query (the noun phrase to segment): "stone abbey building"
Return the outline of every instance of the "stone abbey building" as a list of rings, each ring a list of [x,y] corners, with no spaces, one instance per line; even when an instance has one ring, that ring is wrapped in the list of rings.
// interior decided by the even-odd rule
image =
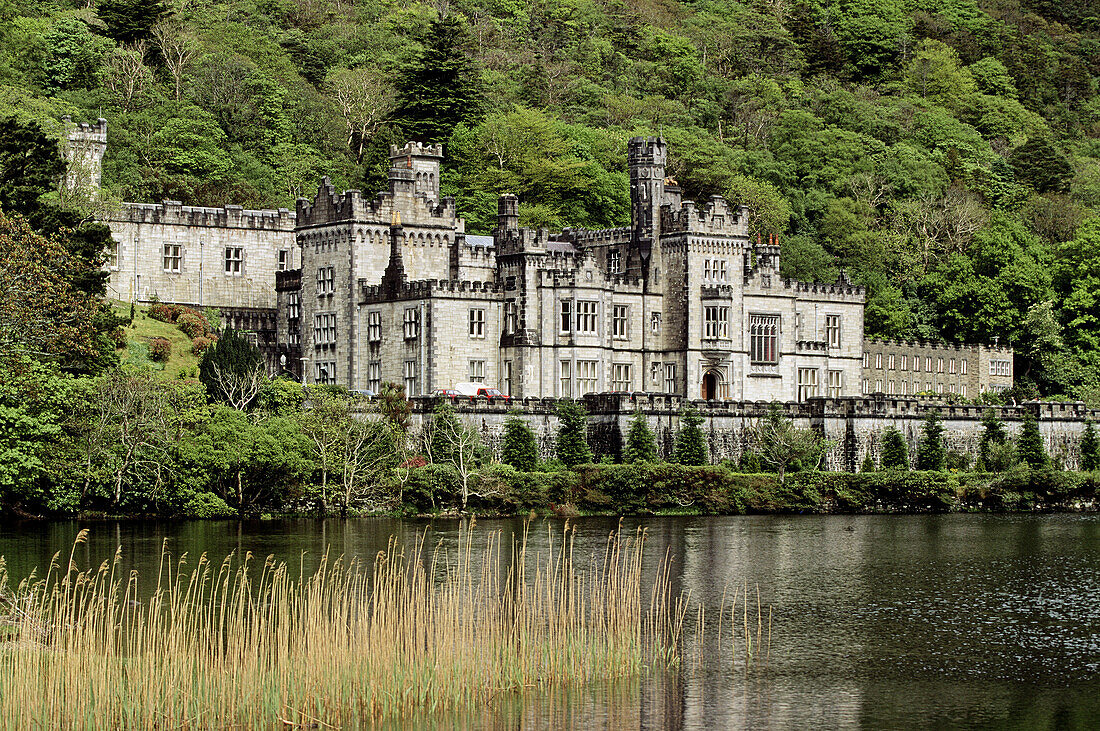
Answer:
[[[179,202],[124,203],[106,217],[117,242],[108,259],[110,295],[125,301],[165,301],[220,308],[227,325],[252,332],[274,367],[289,371],[308,383],[336,383],[360,391],[378,391],[383,381],[401,382],[412,397],[466,381],[482,381],[516,397],[573,397],[602,392],[656,392],[719,401],[803,401],[816,396],[837,398],[876,393],[972,396],[1012,385],[1012,349],[938,343],[885,343],[863,339],[864,291],[842,275],[833,283],[795,282],[781,278],[778,239],[749,236],[748,211],[715,195],[702,205],[682,199],[679,187],[665,174],[667,147],[660,138],[633,138],[627,148],[632,213],[629,227],[600,230],[565,229],[559,234],[519,227],[519,200],[507,194],[499,199],[497,228],[489,235],[468,234],[451,198],[440,196],[441,145],[392,147],[388,189],[368,198],[359,191],[337,192],[326,178],[312,200],[299,198],[295,211],[186,206]],[[69,158],[87,164],[95,184],[107,137],[105,120],[70,127]]]
[[[467,235],[451,199],[438,195],[442,147],[412,144],[393,149],[388,190],[369,200],[356,191],[337,194],[326,181],[313,200],[298,201],[296,233],[303,266],[278,278],[280,340],[300,345],[306,381],[340,383],[353,389],[375,391],[387,380],[404,383],[407,394],[420,395],[464,381],[485,381],[516,397],[574,397],[593,392],[659,391],[710,399],[798,401],[818,395],[846,396],[860,393],[864,291],[843,277],[830,284],[791,282],[779,277],[779,244],[749,237],[746,209],[714,196],[703,206],[681,199],[679,187],[665,176],[666,145],[658,138],[634,138],[628,148],[632,209],[631,226],[605,230],[566,230],[559,234],[519,227],[519,201],[512,195],[499,198],[497,226],[491,237]]]

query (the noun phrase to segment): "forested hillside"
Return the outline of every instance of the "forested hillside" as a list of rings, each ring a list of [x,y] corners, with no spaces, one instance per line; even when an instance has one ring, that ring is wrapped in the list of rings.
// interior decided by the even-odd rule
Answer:
[[[787,276],[829,279],[842,267],[870,289],[866,328],[870,335],[1012,342],[1017,349],[1017,380],[1048,395],[1100,397],[1100,29],[1100,12],[1091,0],[771,0],[763,2],[642,0],[461,0],[447,5],[379,1],[245,0],[231,2],[128,0],[1,0],[0,116],[38,122],[59,137],[61,115],[110,121],[104,181],[115,199],[286,207],[329,174],[339,188],[379,189],[384,183],[387,145],[410,138],[446,144],[446,185],[473,232],[491,231],[499,192],[519,193],[526,225],[621,226],[629,217],[624,143],[633,134],[661,134],[670,142],[671,173],[693,198],[722,193],[754,208],[756,229],[780,234]]]

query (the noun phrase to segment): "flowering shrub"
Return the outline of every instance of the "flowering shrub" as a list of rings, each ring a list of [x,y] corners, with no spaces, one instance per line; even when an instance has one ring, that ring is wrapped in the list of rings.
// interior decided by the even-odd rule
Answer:
[[[204,335],[211,330],[209,323],[204,316],[193,310],[188,309],[180,314],[177,319],[176,323],[180,330],[190,338],[194,339]]]
[[[194,338],[192,341],[192,346],[191,350],[194,355],[201,356],[214,341],[215,339],[211,337],[200,336]]]
[[[116,349],[121,349],[127,347],[127,338],[124,330],[122,327],[118,327],[110,334],[110,338]]]
[[[176,304],[166,304],[157,302],[151,305],[148,313],[150,318],[169,323],[175,323],[180,315],[189,308]]]
[[[149,346],[149,357],[154,361],[161,362],[165,362],[170,358],[171,352],[171,345],[170,341],[164,338],[158,337],[152,339]]]

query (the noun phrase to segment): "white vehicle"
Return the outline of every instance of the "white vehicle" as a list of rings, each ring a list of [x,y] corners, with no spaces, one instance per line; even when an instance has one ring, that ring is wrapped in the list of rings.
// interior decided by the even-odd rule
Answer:
[[[463,382],[455,384],[454,389],[460,396],[472,399],[479,397],[485,397],[491,401],[498,398],[509,401],[511,397],[501,392],[497,389],[480,382]]]

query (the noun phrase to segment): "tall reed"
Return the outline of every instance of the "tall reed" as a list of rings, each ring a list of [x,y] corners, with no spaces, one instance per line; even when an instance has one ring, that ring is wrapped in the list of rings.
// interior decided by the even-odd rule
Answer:
[[[438,548],[426,553],[422,536],[407,553],[393,538],[370,565],[324,556],[316,573],[297,579],[285,564],[269,557],[258,567],[250,554],[213,563],[204,553],[193,567],[163,551],[156,588],[148,598],[140,592],[138,575],[121,571],[121,552],[94,570],[80,571],[55,557],[44,579],[28,578],[5,597],[15,637],[0,649],[0,728],[70,728],[349,727],[389,718],[469,707],[524,688],[631,676],[677,663],[686,604],[671,592],[667,560],[662,561],[652,581],[642,576],[643,534],[610,537],[601,559],[583,567],[574,560],[573,533],[567,528],[546,553],[529,553],[526,535],[511,546],[511,560],[502,563],[500,533],[485,533],[485,547],[475,551],[471,530],[454,556]]]

